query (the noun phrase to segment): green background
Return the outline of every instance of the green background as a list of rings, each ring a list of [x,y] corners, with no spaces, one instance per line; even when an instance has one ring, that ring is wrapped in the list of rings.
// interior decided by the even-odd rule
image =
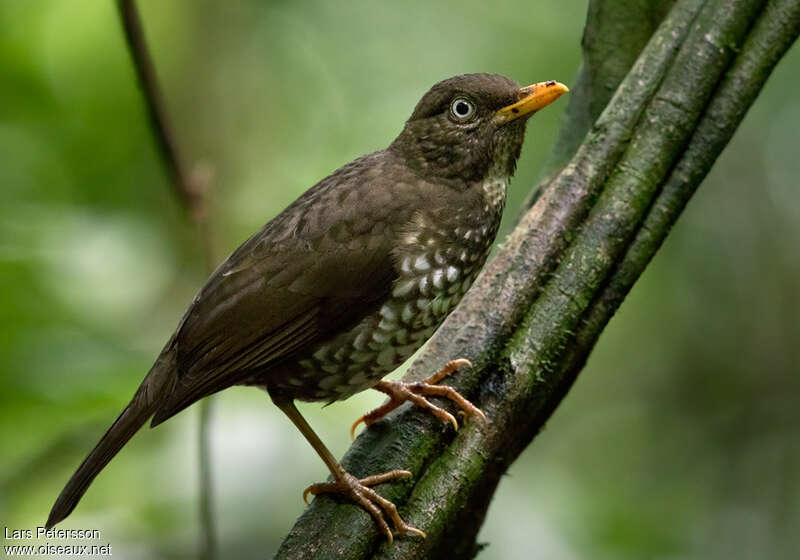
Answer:
[[[485,559],[791,558],[800,548],[800,258],[800,152],[800,51],[793,49],[779,67],[732,142],[605,334],[574,388],[541,435],[504,477],[481,534]],[[63,483],[126,403],[204,278],[201,248],[167,180],[154,146],[112,1],[0,1],[0,508],[0,524],[11,529],[40,526]],[[490,70],[526,83],[556,78],[570,85],[577,71],[586,3],[565,1],[328,2],[150,1],[141,2],[142,15],[178,137],[188,160],[211,167],[213,174],[212,218],[217,255],[222,258],[313,183],[356,156],[385,147],[398,133],[419,97],[436,81],[458,73]],[[301,488],[327,475],[322,462],[262,392],[236,387],[217,397],[212,435],[218,518],[223,558],[264,556],[276,547],[302,509]],[[120,558],[188,558],[196,555],[197,406],[153,431],[143,430],[101,475],[64,526],[98,528]],[[539,176],[567,101],[566,97],[532,119],[504,222],[508,232],[520,202]],[[337,456],[346,450],[351,421],[382,399],[369,392],[332,406],[304,405],[300,408]]]

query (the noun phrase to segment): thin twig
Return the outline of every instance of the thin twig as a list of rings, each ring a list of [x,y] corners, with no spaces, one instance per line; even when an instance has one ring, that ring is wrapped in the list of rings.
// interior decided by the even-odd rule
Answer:
[[[185,206],[191,209],[195,204],[192,200],[196,195],[193,191],[187,173],[180,156],[164,106],[153,63],[148,51],[139,13],[134,0],[118,0],[118,6],[124,29],[127,42],[147,108],[150,123],[172,183]]]
[[[140,17],[134,0],[116,0],[129,49],[146,105],[151,128],[173,187],[190,218],[197,228],[202,246],[206,271],[211,272],[215,263],[212,238],[209,226],[207,207],[207,193],[211,178],[209,168],[198,166],[188,172],[181,155],[166,110],[153,63],[148,50]],[[198,435],[199,483],[199,512],[201,528],[201,557],[209,560],[216,557],[216,530],[213,515],[213,495],[210,453],[209,428],[211,417],[211,400],[207,398],[201,402]]]

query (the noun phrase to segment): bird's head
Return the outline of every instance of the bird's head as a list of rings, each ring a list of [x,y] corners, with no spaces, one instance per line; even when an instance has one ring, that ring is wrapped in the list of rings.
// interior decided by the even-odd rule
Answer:
[[[556,81],[542,82],[522,88],[511,79],[495,74],[466,74],[447,79],[436,84],[422,97],[400,135],[389,148],[402,157],[411,168],[429,178],[458,186],[495,178],[506,178],[513,174],[524,138],[526,122],[535,112],[554,101],[569,89]]]

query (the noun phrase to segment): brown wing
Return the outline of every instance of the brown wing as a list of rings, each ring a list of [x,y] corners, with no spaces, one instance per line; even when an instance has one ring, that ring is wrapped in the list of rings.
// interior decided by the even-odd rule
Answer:
[[[178,329],[176,340],[178,371],[174,388],[155,414],[153,423],[157,424],[203,397],[238,383],[257,367],[261,370],[281,358],[342,331],[372,312],[390,290],[396,275],[391,255],[397,227],[408,220],[410,188],[382,188],[381,181],[386,177],[383,151],[354,161],[311,189],[244,244],[216,270],[195,299]]]

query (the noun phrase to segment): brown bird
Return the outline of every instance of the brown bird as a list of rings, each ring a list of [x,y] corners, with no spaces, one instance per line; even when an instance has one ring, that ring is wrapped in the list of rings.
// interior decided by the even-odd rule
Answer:
[[[388,394],[389,402],[357,421],[368,425],[407,400],[458,426],[454,416],[426,400],[426,396],[448,397],[469,414],[483,417],[483,413],[451,388],[436,384],[467,360],[454,360],[421,384],[381,381],[425,342],[464,295],[484,263],[498,229],[506,199],[506,186],[516,167],[528,118],[569,90],[555,80],[524,87],[498,74],[461,75],[437,83],[423,96],[397,139],[386,149],[355,159],[312,187],[241,246],[217,268],[199,292],[128,405],[75,472],[55,502],[46,524],[49,528],[69,515],[97,475],[150,417],[156,426],[200,399],[236,384],[264,387],[277,406],[291,419],[329,468],[334,482],[312,484],[303,494],[342,493],[369,511],[389,541],[393,535],[384,515],[388,515],[398,533],[425,533],[404,523],[393,505],[370,487],[394,479],[412,476],[408,471],[396,470],[358,480],[343,469],[296,409],[293,400],[334,402],[371,387]]]

